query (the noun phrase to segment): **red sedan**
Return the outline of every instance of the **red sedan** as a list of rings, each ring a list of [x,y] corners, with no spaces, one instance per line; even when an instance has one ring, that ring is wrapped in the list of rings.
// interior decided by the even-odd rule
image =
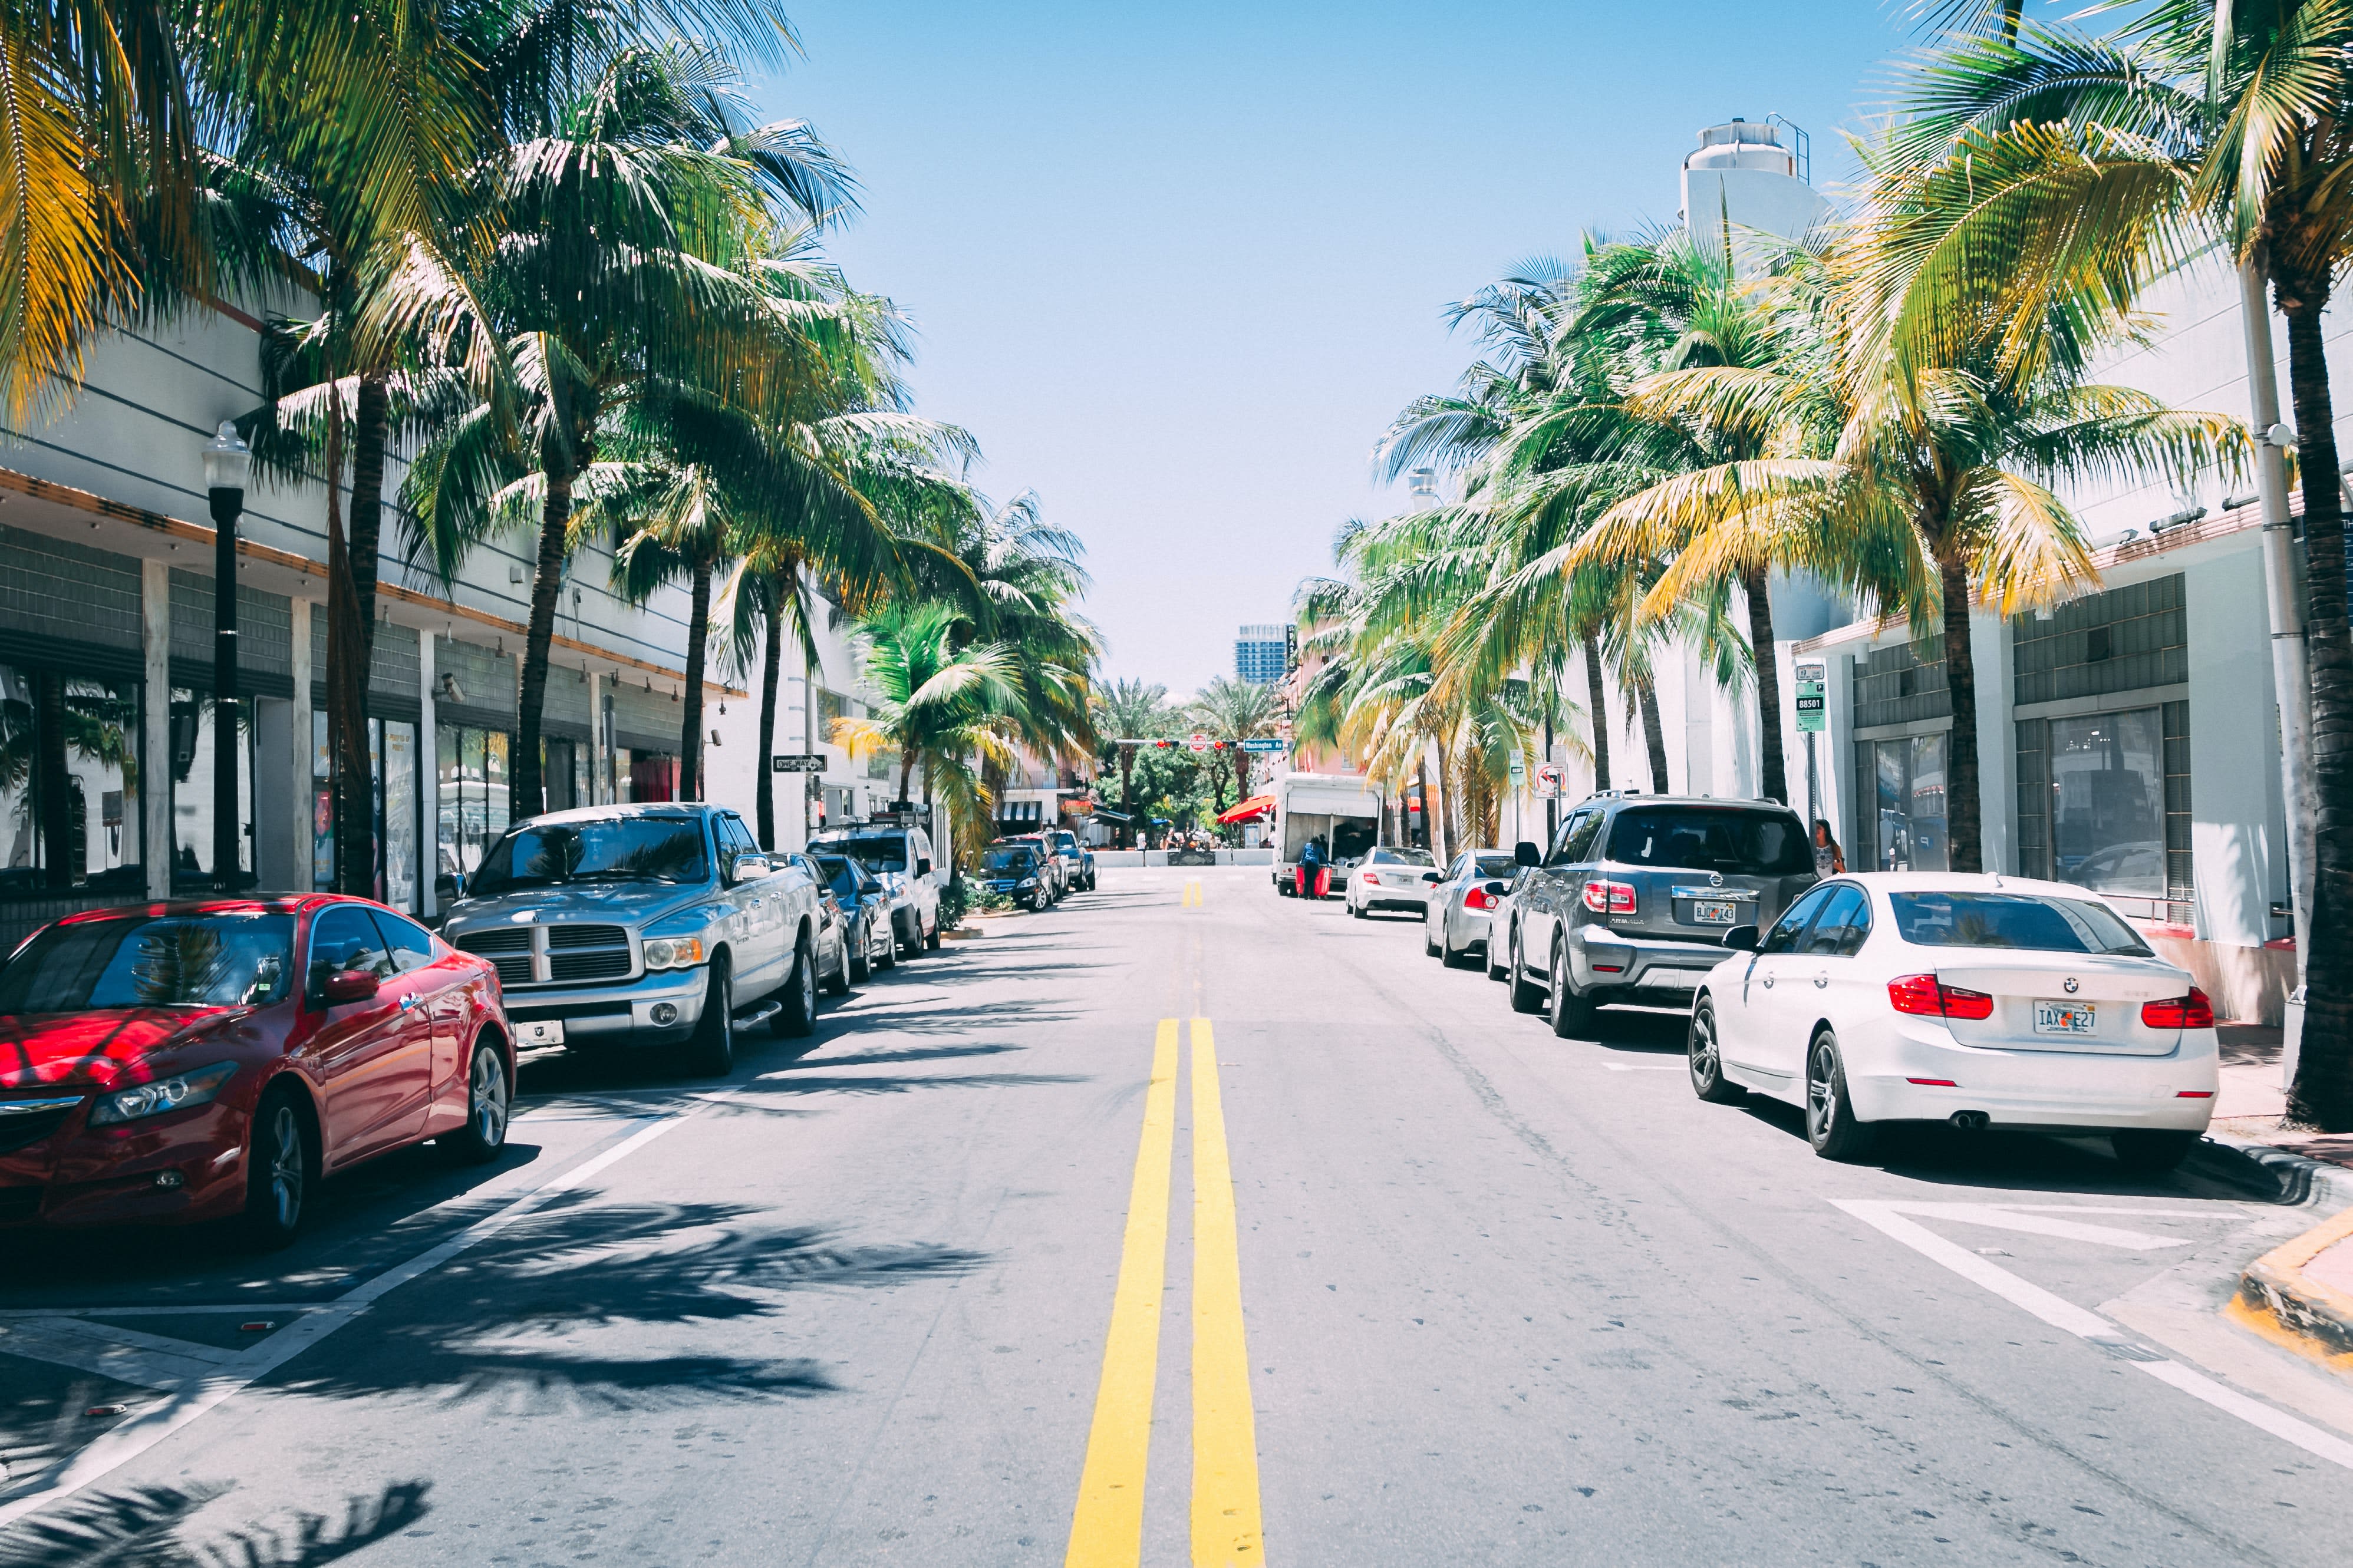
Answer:
[[[0,1224],[72,1226],[238,1218],[263,1246],[292,1239],[319,1178],[390,1150],[430,1139],[471,1161],[493,1158],[505,1140],[516,1063],[496,976],[490,962],[456,950],[411,920],[369,900],[321,895],[153,905],[77,913],[40,930],[0,966]]]

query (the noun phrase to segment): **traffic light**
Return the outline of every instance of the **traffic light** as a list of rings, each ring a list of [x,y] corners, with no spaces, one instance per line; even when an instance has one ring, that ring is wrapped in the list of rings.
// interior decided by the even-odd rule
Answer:
[[[1298,631],[1295,623],[1285,626],[1286,673],[1298,668]]]

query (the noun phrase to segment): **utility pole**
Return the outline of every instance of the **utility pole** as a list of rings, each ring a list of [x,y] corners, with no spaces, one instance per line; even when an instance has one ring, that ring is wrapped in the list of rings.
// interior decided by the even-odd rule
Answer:
[[[238,436],[233,422],[222,421],[215,437],[202,448],[203,466],[216,535],[215,591],[214,714],[216,752],[214,775],[213,879],[222,892],[233,890],[241,872],[243,825],[238,801],[238,746],[240,735],[237,585],[237,528],[250,462],[249,447]]]
[[[2263,552],[2274,679],[2282,740],[2281,763],[2284,807],[2287,821],[2292,919],[2299,981],[2306,964],[2314,872],[2314,804],[2309,794],[2307,654],[2305,627],[2296,595],[2293,531],[2289,516],[2284,450],[2293,444],[2294,433],[2280,422],[2276,374],[2264,280],[2260,268],[2251,262],[2241,265],[2242,310],[2253,426],[2256,433],[2258,490],[2263,515]]]

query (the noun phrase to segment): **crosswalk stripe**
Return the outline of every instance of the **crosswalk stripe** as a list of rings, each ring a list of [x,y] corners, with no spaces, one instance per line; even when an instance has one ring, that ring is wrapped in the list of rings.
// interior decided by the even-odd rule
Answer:
[[[1171,1017],[1158,1024],[1120,1265],[1099,1388],[1066,1559],[1066,1568],[1133,1568],[1141,1562],[1145,1489],[1166,1255],[1177,1069],[1177,1023]]]

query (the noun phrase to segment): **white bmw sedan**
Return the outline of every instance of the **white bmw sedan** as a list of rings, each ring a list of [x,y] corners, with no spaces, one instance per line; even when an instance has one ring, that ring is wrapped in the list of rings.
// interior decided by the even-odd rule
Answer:
[[[2218,1087],[2218,1043],[2211,1005],[2185,971],[2158,958],[2116,910],[2079,887],[1989,875],[1876,873],[1838,877],[1806,891],[1767,931],[1736,927],[1724,941],[1736,951],[1709,973],[1694,997],[1688,1043],[1691,1080],[1701,1099],[1727,1103],[1752,1090],[1803,1107],[1809,1141],[1821,1156],[1844,1161],[1866,1153],[1876,1122],[1939,1121],[1960,1127],[2106,1132],[2120,1162],[2143,1172],[2172,1168],[2207,1129]]]

